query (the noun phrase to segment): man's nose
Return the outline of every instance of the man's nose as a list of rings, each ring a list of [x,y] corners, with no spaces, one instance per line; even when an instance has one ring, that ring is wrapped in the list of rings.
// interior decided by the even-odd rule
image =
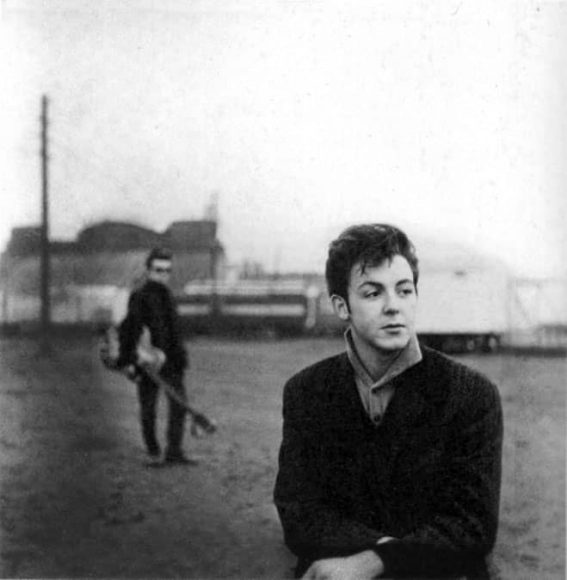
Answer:
[[[397,313],[400,309],[400,302],[399,304],[400,299],[397,293],[386,293],[385,296],[384,311],[387,313]]]

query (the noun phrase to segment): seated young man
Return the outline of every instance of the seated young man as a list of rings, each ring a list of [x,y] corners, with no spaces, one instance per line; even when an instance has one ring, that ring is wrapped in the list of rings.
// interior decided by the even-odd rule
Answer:
[[[299,557],[295,576],[313,580],[391,578],[405,576],[487,578],[485,558],[494,546],[497,530],[501,473],[502,415],[498,390],[485,376],[417,342],[415,327],[417,305],[418,262],[413,245],[402,231],[387,224],[352,226],[331,243],[325,272],[328,288],[336,315],[349,325],[345,335],[345,352],[317,363],[296,374],[285,384],[283,400],[283,434],[274,497],[283,527],[286,545]]]

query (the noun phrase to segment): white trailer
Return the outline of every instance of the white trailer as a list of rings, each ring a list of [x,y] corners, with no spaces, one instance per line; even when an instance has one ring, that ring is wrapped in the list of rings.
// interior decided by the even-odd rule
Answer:
[[[450,255],[436,254],[433,259],[424,259],[421,264],[418,288],[419,297],[418,304],[417,331],[424,341],[443,350],[479,350],[492,351],[497,349],[503,337],[510,331],[513,284],[511,274],[501,262],[461,250]]]

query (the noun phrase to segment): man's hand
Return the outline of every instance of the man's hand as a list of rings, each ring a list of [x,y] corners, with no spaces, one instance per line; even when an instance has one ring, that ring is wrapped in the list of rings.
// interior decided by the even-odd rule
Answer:
[[[370,549],[365,551],[345,558],[334,558],[324,559],[316,561],[311,565],[302,578],[302,580],[371,580],[382,575],[384,568],[382,561],[378,555]]]
[[[127,378],[135,382],[137,382],[140,376],[140,372],[138,368],[134,365],[129,365],[125,366],[127,367],[123,367],[123,372],[126,374]]]

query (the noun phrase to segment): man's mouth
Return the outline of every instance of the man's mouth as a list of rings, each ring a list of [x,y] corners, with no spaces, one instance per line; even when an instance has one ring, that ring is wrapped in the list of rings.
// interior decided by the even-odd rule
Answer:
[[[390,324],[383,326],[383,329],[392,330],[401,329],[405,328],[405,325],[401,324]]]

